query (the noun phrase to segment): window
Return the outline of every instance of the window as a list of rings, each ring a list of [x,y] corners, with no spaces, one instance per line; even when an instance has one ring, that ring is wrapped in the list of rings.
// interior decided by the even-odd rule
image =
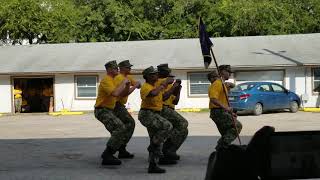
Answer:
[[[76,76],[76,97],[79,98],[96,98],[97,94],[97,82],[98,76]]]
[[[282,70],[268,71],[262,70],[260,71],[244,71],[236,72],[235,76],[237,85],[238,84],[248,82],[272,82],[277,83],[283,85],[284,75],[284,71]]]
[[[239,84],[241,85],[237,85],[235,88],[236,91],[241,91],[250,90],[256,85],[254,84]]]
[[[320,68],[317,68],[313,69],[313,85],[314,89],[313,90],[314,92],[318,92],[319,94],[320,90]]]
[[[190,83],[189,90],[189,95],[207,95],[208,91],[208,86],[209,88],[210,83],[207,78],[207,73],[209,72],[205,72],[203,73],[190,73],[189,76],[189,85]]]
[[[273,84],[271,85],[274,92],[284,93],[285,91],[282,87],[278,85]]]
[[[264,84],[259,87],[258,88],[259,91],[266,92],[270,92],[271,90],[269,85],[265,84]]]

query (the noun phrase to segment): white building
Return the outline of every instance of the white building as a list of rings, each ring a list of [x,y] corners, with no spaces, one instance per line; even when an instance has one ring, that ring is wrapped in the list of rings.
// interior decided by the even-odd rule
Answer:
[[[175,39],[171,40],[138,41],[118,42],[86,43],[50,44],[19,46],[6,46],[0,47],[0,60],[1,64],[0,71],[0,112],[5,113],[14,112],[13,93],[13,83],[24,78],[28,84],[44,80],[53,84],[54,94],[54,110],[59,111],[64,108],[74,111],[93,110],[99,82],[105,74],[104,67],[105,62],[111,60],[121,61],[128,59],[134,64],[133,69],[137,79],[144,81],[139,73],[145,68],[163,63],[168,63],[176,77],[182,79],[183,86],[179,103],[176,109],[187,108],[208,108],[207,88],[209,83],[206,79],[206,75],[209,70],[204,69],[201,51],[198,39]],[[214,45],[213,49],[219,64],[230,64],[235,71],[232,81],[238,83],[248,81],[271,81],[278,82],[291,91],[295,92],[303,98],[305,107],[319,107],[320,103],[319,93],[320,79],[320,34],[301,34],[299,35],[288,35],[241,37],[212,38]],[[140,104],[140,98],[139,91],[135,91],[129,98],[130,107],[135,110],[139,110]],[[214,61],[210,67],[214,69]]]

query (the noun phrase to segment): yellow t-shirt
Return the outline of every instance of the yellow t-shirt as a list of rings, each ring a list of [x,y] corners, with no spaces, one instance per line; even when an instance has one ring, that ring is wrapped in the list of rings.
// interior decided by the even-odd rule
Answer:
[[[142,100],[141,107],[141,108],[154,110],[155,111],[161,111],[163,106],[163,102],[162,98],[163,96],[163,92],[160,92],[157,96],[147,97],[152,90],[156,88],[156,86],[154,86],[148,83],[144,83],[141,88],[140,91],[140,95]]]
[[[114,108],[117,100],[118,99],[110,94],[116,89],[113,78],[111,76],[107,75],[101,81],[98,90],[98,95],[96,101],[95,107],[103,107],[111,109],[115,109]]]
[[[173,95],[171,95],[168,99],[163,102],[163,104],[168,106],[174,109],[175,108],[175,104],[174,106],[173,101],[176,97]],[[156,85],[157,87],[161,85],[162,81],[163,82],[168,78],[159,78],[157,82],[156,81]],[[173,84],[169,84],[164,91],[165,92],[172,88]]]
[[[14,98],[17,99],[22,97],[22,96],[21,93],[22,95],[22,90],[20,89],[14,89]]]
[[[123,80],[125,80],[126,77],[131,83],[131,86],[133,86],[137,83],[136,82],[132,76],[130,75],[124,76],[123,74],[119,73],[114,79],[114,83],[116,87],[120,85]],[[127,103],[128,96],[124,96],[126,97],[122,97],[118,98],[118,100],[122,105],[123,103],[123,105]]]
[[[228,103],[226,97],[226,96],[223,89],[222,82],[221,80],[216,80],[209,86],[208,91],[208,95],[210,99],[213,98],[214,98],[221,102],[224,106],[228,107]],[[209,107],[210,109],[215,108],[221,108],[211,103],[209,99]],[[225,87],[226,89],[226,86]]]

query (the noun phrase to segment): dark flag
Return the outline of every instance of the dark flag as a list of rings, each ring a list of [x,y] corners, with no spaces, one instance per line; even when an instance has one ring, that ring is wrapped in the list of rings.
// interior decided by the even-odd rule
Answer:
[[[199,23],[199,37],[202,53],[202,54],[204,58],[204,65],[206,69],[208,68],[212,60],[210,52],[210,50],[213,45],[213,44],[210,39],[207,32],[206,33],[206,28],[203,22],[201,17],[200,16]]]

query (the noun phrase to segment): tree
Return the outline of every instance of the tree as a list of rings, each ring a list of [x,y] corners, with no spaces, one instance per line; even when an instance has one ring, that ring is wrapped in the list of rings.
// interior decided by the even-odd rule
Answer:
[[[2,6],[0,10],[0,17],[1,21],[0,28],[0,33],[3,37],[6,33],[13,40],[13,44],[22,42],[22,40],[27,39],[31,45],[36,41],[38,43],[42,41],[47,42],[68,42],[74,38],[75,20],[77,13],[73,7],[72,2],[67,0],[53,0],[49,1],[39,0],[1,0]]]
[[[71,42],[92,42],[165,39],[180,38],[194,38],[198,37],[197,30],[198,19],[201,15],[207,26],[207,30],[210,35],[218,37],[229,36],[245,36],[268,35],[303,33],[313,33],[320,32],[320,0],[160,0],[48,0],[0,0],[0,39],[6,40],[8,34],[13,43],[21,43],[22,40],[28,39],[30,44],[36,42],[52,43]]]

